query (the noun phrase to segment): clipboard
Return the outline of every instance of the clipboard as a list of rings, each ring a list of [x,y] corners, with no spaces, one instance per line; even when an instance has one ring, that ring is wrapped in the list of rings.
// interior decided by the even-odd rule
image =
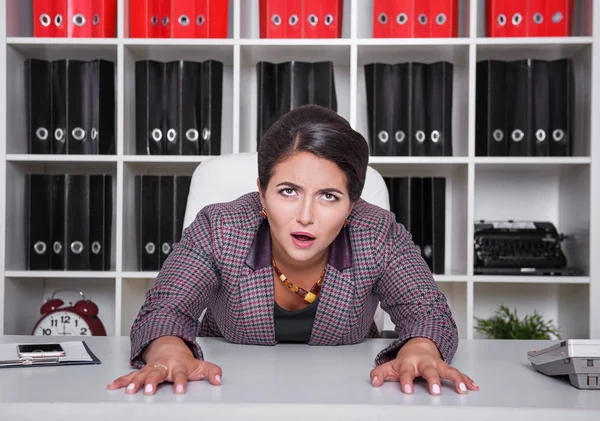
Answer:
[[[85,341],[74,341],[70,342],[64,342],[60,344],[67,348],[67,355],[64,357],[46,357],[42,358],[26,357],[20,358],[16,357],[16,350],[14,359],[0,359],[0,368],[38,367],[49,366],[85,365],[101,364],[101,362],[97,356],[93,353]],[[86,351],[85,352],[89,358],[84,359],[69,359],[69,347],[84,348],[79,352]],[[16,349],[17,342],[13,344],[0,344],[0,347],[11,346]]]

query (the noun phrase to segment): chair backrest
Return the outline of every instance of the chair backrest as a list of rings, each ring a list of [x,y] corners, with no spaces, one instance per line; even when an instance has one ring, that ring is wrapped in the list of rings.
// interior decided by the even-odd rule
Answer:
[[[200,210],[205,206],[211,204],[231,201],[248,192],[257,191],[256,181],[258,177],[257,158],[257,152],[226,154],[212,157],[202,162],[193,172],[184,219],[184,228],[191,224]],[[365,184],[361,198],[370,203],[388,210],[390,209],[388,190],[383,178],[375,169],[368,167]]]

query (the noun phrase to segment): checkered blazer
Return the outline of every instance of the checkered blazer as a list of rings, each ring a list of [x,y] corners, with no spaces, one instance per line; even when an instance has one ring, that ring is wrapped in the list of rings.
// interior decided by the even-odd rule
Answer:
[[[192,224],[184,230],[181,241],[173,247],[133,324],[131,331],[131,365],[138,368],[144,365],[140,354],[152,340],[165,335],[175,335],[185,340],[197,359],[205,358],[195,339],[199,336],[221,336],[234,344],[275,345],[274,314],[274,284],[270,255],[270,237],[267,223],[259,214],[261,207],[258,192],[246,194],[231,202],[209,205],[201,210]],[[412,337],[427,337],[436,344],[445,361],[450,362],[458,345],[457,328],[445,297],[438,288],[427,265],[414,245],[410,233],[396,221],[392,213],[359,199],[350,216],[350,225],[342,230],[331,246],[328,263],[309,345],[340,345],[355,344],[366,338],[380,336],[373,320],[378,301],[391,318],[400,337],[375,356],[375,364],[379,365],[394,358],[402,345]],[[206,313],[200,322],[200,316],[206,308]]]

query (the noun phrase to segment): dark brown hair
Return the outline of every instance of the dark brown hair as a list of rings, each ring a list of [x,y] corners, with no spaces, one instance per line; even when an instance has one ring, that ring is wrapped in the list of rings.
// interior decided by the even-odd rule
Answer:
[[[328,108],[316,105],[305,105],[294,109],[285,114],[266,131],[260,142],[258,152],[258,173],[261,189],[265,191],[273,173],[274,167],[297,152],[309,152],[318,157],[335,163],[345,174],[350,201],[355,203],[360,197],[364,186],[369,156],[368,144],[363,136],[352,128],[348,122],[334,111]]]

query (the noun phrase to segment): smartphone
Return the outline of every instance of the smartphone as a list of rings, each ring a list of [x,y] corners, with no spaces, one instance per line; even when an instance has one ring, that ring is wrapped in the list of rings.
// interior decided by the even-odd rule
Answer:
[[[34,358],[61,357],[67,354],[59,343],[43,343],[41,344],[21,344],[17,345],[17,354],[19,358],[29,357]]]

